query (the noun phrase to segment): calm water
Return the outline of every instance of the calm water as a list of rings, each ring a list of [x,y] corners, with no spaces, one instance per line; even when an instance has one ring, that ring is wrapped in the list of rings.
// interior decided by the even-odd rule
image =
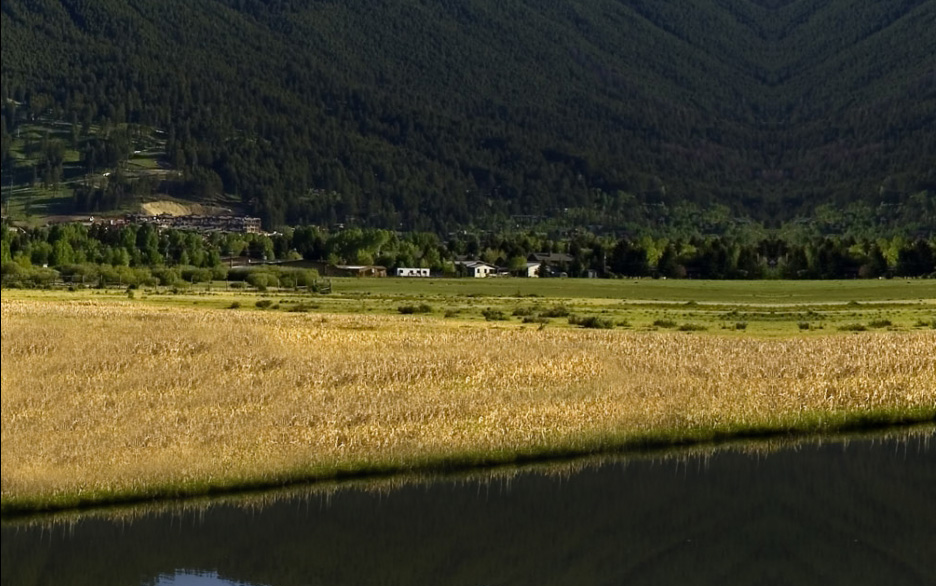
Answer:
[[[2,533],[2,584],[7,585],[181,586],[418,585],[763,584],[936,585],[936,431],[909,436],[806,444],[769,453],[744,453],[734,448],[709,454],[565,464],[559,468],[519,471],[481,479],[398,484],[395,488],[358,485],[325,491],[316,489],[181,506],[161,511],[120,510],[61,520],[4,523]]]

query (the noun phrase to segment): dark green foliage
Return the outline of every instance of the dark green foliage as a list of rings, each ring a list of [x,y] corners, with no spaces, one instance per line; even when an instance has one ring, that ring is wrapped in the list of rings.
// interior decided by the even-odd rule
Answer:
[[[683,323],[678,328],[679,331],[688,332],[699,331],[703,331],[707,330],[707,327],[703,325],[691,323]]]
[[[316,267],[331,263],[378,263],[389,268],[422,265],[440,273],[455,274],[453,262],[459,255],[473,255],[501,265],[510,259],[548,251],[561,256],[550,266],[573,277],[586,276],[590,270],[603,278],[622,274],[616,271],[654,272],[651,259],[657,259],[657,273],[707,279],[783,278],[824,279],[891,277],[930,277],[936,274],[936,239],[861,239],[832,236],[789,241],[778,238],[752,239],[743,235],[680,239],[661,238],[617,239],[584,232],[564,237],[521,231],[474,233],[466,232],[443,242],[435,234],[422,232],[400,233],[377,229],[330,230],[308,226],[286,229],[280,234],[202,233],[179,230],[159,230],[149,225],[108,226],[104,225],[59,224],[41,228],[15,228],[5,225],[0,233],[0,258],[4,267],[13,263],[24,269],[43,266],[59,271],[65,284],[89,286],[100,283],[103,267],[105,280],[118,284],[177,286],[221,280],[245,282],[259,289],[267,287],[304,288],[323,293],[329,284],[319,281]],[[567,317],[569,309],[561,305],[542,310],[543,317]],[[3,283],[25,283],[24,279],[9,277]],[[518,307],[519,317],[532,308]],[[228,267],[235,262],[249,266]],[[742,260],[750,259],[745,270]]]
[[[572,315],[568,319],[568,323],[571,325],[577,325],[583,328],[592,329],[614,329],[614,322],[609,319],[596,316],[591,316],[583,317]]]
[[[892,320],[886,319],[876,319],[868,322],[868,327],[873,328],[884,328],[893,326]]]
[[[568,307],[564,305],[557,305],[549,308],[541,312],[540,311],[540,315],[547,318],[555,318],[566,317],[570,316],[570,311]]]
[[[261,300],[256,301],[255,306],[260,309],[266,309],[272,306],[273,304],[272,300],[268,299],[261,299]]]
[[[206,0],[59,2],[55,0],[4,0],[2,78],[3,165],[22,183],[56,184],[65,179],[64,150],[78,145],[84,170],[122,165],[133,146],[135,127],[157,128],[165,145],[164,163],[182,174],[159,189],[203,201],[233,193],[247,212],[261,216],[266,226],[319,222],[445,232],[456,224],[516,225],[510,215],[536,216],[578,226],[657,227],[688,219],[704,234],[721,234],[738,214],[767,221],[808,214],[824,203],[837,212],[849,201],[870,208],[871,227],[906,221],[933,230],[936,138],[930,130],[936,105],[932,74],[934,44],[928,41],[936,7],[925,0],[893,2],[778,2],[704,1],[684,3],[598,0],[532,1],[347,2]],[[77,186],[73,206],[84,211],[119,208],[155,187],[116,177],[105,186]],[[16,130],[36,120],[57,121],[71,137],[20,145],[38,164],[17,167],[13,154]],[[648,265],[624,248],[612,261],[619,275],[647,275]],[[734,260],[742,277],[755,278],[764,267],[747,252]],[[724,274],[724,250],[711,250],[697,269]],[[837,234],[850,218],[813,214]],[[669,253],[659,271],[666,276],[681,276]],[[915,259],[907,259],[905,271],[919,271]],[[676,210],[686,200],[702,205]]]
[[[433,311],[431,306],[427,304],[423,303],[418,305],[406,305],[398,307],[398,312],[401,314],[419,314],[430,313]]]
[[[898,275],[905,276],[924,276],[934,274],[934,260],[936,260],[932,247],[922,240],[917,240],[912,246],[901,249],[899,253],[896,270]]]
[[[658,319],[653,322],[652,326],[663,328],[674,328],[678,325],[674,321],[666,319]]]
[[[611,269],[615,274],[634,277],[647,276],[652,273],[648,258],[645,250],[635,245],[626,239],[622,239],[615,246],[612,252],[611,259]]]
[[[845,324],[838,327],[839,331],[851,331],[855,332],[866,331],[867,327],[863,324],[857,323],[850,324]]]
[[[24,287],[37,288],[50,286],[59,276],[58,272],[49,268],[33,267],[25,268],[14,263],[8,263],[3,265],[2,274],[2,285],[5,287]]]
[[[507,315],[503,311],[490,308],[485,308],[481,313],[486,321],[505,321],[509,319]]]
[[[247,282],[252,286],[256,288],[260,291],[266,291],[271,286],[278,286],[279,282],[276,276],[265,272],[252,272],[247,275]]]
[[[263,265],[254,267],[237,267],[226,272],[226,279],[233,281],[244,281],[253,286],[259,288],[277,286],[292,288],[301,287],[314,287],[319,274],[314,269],[286,268],[275,265]]]

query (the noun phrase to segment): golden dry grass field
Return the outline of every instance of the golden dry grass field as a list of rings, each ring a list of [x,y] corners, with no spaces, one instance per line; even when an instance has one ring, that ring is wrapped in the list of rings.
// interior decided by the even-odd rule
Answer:
[[[825,430],[870,422],[932,420],[936,412],[936,334],[933,330],[780,338],[682,333],[519,328],[417,317],[254,312],[159,307],[125,302],[3,300],[2,305],[2,495],[4,512],[131,498],[191,494],[229,487],[259,486],[342,474],[510,461],[518,457],[573,453],[658,442],[681,442],[762,430]]]

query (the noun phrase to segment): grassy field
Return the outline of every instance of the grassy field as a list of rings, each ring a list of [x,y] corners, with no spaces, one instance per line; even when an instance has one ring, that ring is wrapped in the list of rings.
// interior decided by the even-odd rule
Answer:
[[[662,331],[605,331],[433,317],[193,308],[174,295],[171,304],[107,295],[52,293],[38,300],[33,292],[2,292],[2,511],[6,513],[131,499],[174,496],[347,475],[492,464],[613,449],[701,441],[746,434],[823,431],[909,421],[932,421],[936,415],[936,332],[930,330],[799,336],[720,335]]]
[[[345,278],[333,280],[335,293],[380,295],[477,296],[525,296],[534,295],[547,298],[598,299],[735,304],[808,304],[860,302],[878,302],[927,299],[936,300],[936,281],[915,279],[824,281],[778,281],[774,280],[734,281],[626,279],[618,280],[596,279],[424,279],[403,278],[369,279]]]
[[[866,281],[747,282],[549,279],[332,279],[333,293],[321,296],[293,290],[258,291],[232,288],[228,282],[177,289],[132,290],[133,304],[183,308],[224,309],[247,311],[397,315],[409,310],[429,318],[464,323],[494,322],[500,327],[551,328],[577,328],[586,319],[593,325],[633,331],[683,330],[724,334],[771,336],[823,335],[834,332],[863,330],[914,331],[936,327],[936,281],[918,280]],[[3,290],[4,300],[111,300],[131,301],[125,289],[80,289],[76,291]],[[649,297],[641,298],[627,294],[640,287]]]

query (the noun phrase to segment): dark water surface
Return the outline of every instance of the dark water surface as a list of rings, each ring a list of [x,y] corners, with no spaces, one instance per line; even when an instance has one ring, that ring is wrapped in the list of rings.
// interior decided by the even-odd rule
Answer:
[[[767,452],[762,445],[691,454],[566,463],[554,468],[499,472],[485,478],[337,486],[176,505],[154,510],[124,509],[64,517],[5,522],[2,529],[2,584],[7,585],[181,586],[416,585],[766,584],[936,585],[936,432],[930,429],[884,437],[807,443]]]

